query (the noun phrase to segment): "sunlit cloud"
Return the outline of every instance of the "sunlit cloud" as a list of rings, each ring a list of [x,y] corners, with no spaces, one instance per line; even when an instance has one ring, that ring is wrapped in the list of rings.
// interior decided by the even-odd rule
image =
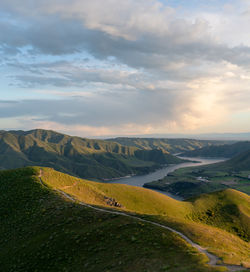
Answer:
[[[250,22],[250,5],[248,1],[224,1],[220,6],[218,1],[208,2],[196,6],[191,3],[173,6],[156,0],[143,0],[129,1],[107,0],[104,6],[100,0],[85,1],[75,0],[38,0],[34,6],[27,0],[22,1],[22,5],[16,0],[2,0],[0,4],[1,15],[0,24],[0,91],[6,101],[0,101],[0,129],[27,129],[39,127],[85,136],[150,134],[159,133],[187,133],[232,131],[233,132],[250,130],[245,121],[250,109],[250,40],[249,36]]]

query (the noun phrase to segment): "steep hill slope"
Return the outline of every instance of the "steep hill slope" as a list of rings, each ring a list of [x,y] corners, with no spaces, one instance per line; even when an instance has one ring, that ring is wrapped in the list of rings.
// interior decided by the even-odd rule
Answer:
[[[214,146],[221,145],[222,145],[228,142],[226,141],[205,140],[187,139],[176,139],[154,138],[135,138],[123,137],[120,137],[116,138],[108,139],[108,141],[115,142],[116,142],[125,146],[131,146],[136,147],[142,149],[150,150],[153,149],[159,149],[163,151],[164,152],[168,152],[172,154],[179,153],[185,151],[187,151],[199,149],[204,147],[211,146],[216,145]]]
[[[66,200],[59,194],[53,190],[42,185],[38,178],[38,170],[32,167],[23,169],[0,171],[0,191],[5,193],[0,193],[0,212],[1,216],[0,229],[0,242],[2,246],[0,253],[0,263],[1,271],[10,272],[42,272],[46,271],[53,272],[63,271],[74,272],[125,272],[130,271],[141,272],[145,271],[152,272],[168,271],[173,272],[213,272],[226,271],[222,268],[214,268],[206,265],[207,259],[174,233],[150,224],[144,223],[128,217],[117,215],[109,214],[91,209]],[[59,182],[58,174],[62,182],[69,182],[70,178],[63,174],[59,174],[54,171],[54,179]],[[95,186],[91,182],[94,193]],[[46,169],[44,171],[53,172],[52,170]],[[71,178],[74,183],[75,178]]]
[[[232,171],[250,171],[250,150],[247,151],[242,153],[225,162],[222,164],[223,168],[227,168],[231,170]]]
[[[97,179],[110,178],[124,176],[130,174],[140,174],[147,173],[154,170],[164,164],[181,162],[181,160],[169,154],[164,153],[160,150],[143,150],[133,147],[123,146],[117,143],[105,141],[88,139],[77,137],[73,137],[52,131],[42,130],[34,130],[30,131],[20,131],[0,132],[0,168],[5,169],[10,169],[20,167],[37,165],[51,167],[63,172],[80,177]]]
[[[208,195],[203,195],[198,198],[183,202],[175,200],[164,195],[142,188],[118,184],[108,184],[92,182],[71,177],[48,168],[44,168],[42,172],[42,180],[51,187],[65,192],[86,203],[107,207],[114,207],[129,212],[134,212],[169,225],[180,230],[192,239],[222,258],[224,262],[235,264],[243,263],[250,266],[250,260],[248,254],[250,247],[248,242],[250,235],[250,212],[249,208],[250,204],[250,197],[242,193],[232,190],[228,190]]]
[[[197,167],[196,169],[198,170],[205,171],[209,172],[212,177],[213,172],[217,171],[225,172],[233,174],[240,174],[240,172],[245,172],[246,175],[249,171],[249,175],[250,173],[250,150],[248,150],[226,161],[219,163],[212,164],[204,166]],[[245,176],[247,180],[247,175]]]
[[[250,150],[250,141],[246,141],[242,142],[238,142],[233,144],[228,144],[217,146],[210,146],[202,147],[202,148],[190,151],[183,152],[181,155],[189,157],[218,157],[231,158],[239,154],[248,150]]]

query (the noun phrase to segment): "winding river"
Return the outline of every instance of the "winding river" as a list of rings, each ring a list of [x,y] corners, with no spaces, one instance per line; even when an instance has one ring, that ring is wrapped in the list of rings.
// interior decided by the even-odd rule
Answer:
[[[202,158],[198,157],[194,158],[186,157],[180,157],[178,158],[190,160],[197,162],[187,162],[179,164],[171,165],[166,166],[151,173],[144,175],[133,176],[129,177],[125,177],[118,179],[107,181],[105,182],[111,183],[115,183],[131,185],[141,187],[146,183],[160,179],[166,176],[177,169],[187,167],[203,165],[206,165],[214,163],[221,162],[226,160],[226,158]],[[169,193],[154,189],[153,190],[169,196],[175,199],[179,200],[183,200],[183,199],[179,197]]]

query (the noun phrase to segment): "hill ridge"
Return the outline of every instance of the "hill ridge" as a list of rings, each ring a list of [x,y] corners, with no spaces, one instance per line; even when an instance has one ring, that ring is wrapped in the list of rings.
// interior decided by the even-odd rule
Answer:
[[[242,141],[232,144],[227,144],[216,146],[209,146],[203,147],[199,149],[191,151],[187,151],[182,153],[181,156],[194,157],[218,157],[231,158],[250,149],[250,141]]]
[[[77,203],[86,207],[92,208],[92,209],[103,212],[107,213],[120,215],[125,216],[136,219],[136,220],[154,225],[164,229],[166,229],[178,235],[182,238],[193,247],[195,248],[201,253],[205,254],[209,260],[207,264],[216,267],[225,267],[230,271],[242,271],[243,268],[244,270],[244,267],[240,265],[233,265],[223,264],[225,263],[218,264],[219,258],[216,256],[208,252],[206,249],[195,243],[182,233],[172,228],[165,225],[161,224],[135,216],[126,213],[103,209],[104,208],[98,208],[85,203],[81,201],[78,201]],[[59,190],[57,190],[57,191],[68,199],[74,202],[75,202],[77,201],[77,200],[63,191]],[[40,178],[40,179],[42,183],[42,179]]]
[[[145,137],[147,138],[129,137],[119,137],[115,138],[111,138],[106,140],[119,143],[128,146],[133,146],[138,148],[147,149],[152,149],[156,148],[172,154],[181,153],[185,151],[193,150],[201,148],[205,146],[217,145],[221,145],[225,143],[227,143],[227,141],[213,140],[201,140],[185,138],[151,138]]]
[[[43,169],[53,174],[53,179],[45,180],[47,187],[42,186],[39,180],[40,167],[28,167],[19,169],[0,171],[0,189],[6,193],[0,195],[0,211],[2,219],[0,225],[0,243],[4,245],[0,255],[1,271],[19,272],[23,271],[30,272],[58,271],[79,272],[108,271],[112,272],[123,271],[152,271],[159,272],[163,271],[178,272],[182,271],[189,272],[222,272],[224,268],[207,266],[208,258],[192,247],[182,238],[166,229],[130,217],[117,214],[109,214],[102,211],[98,212],[90,208],[68,200],[53,189],[57,184],[64,187],[65,183],[74,184],[76,178],[47,168]],[[237,246],[235,250],[237,258],[244,258],[239,256],[241,241],[237,239]],[[162,224],[152,217],[141,214],[142,219],[154,221],[158,224]],[[141,195],[136,192],[138,198],[137,205],[144,199]],[[79,183],[91,183],[88,181],[81,181],[77,179]],[[119,185],[120,191],[124,186]],[[90,182],[95,186],[95,182]],[[222,232],[228,237],[227,233]]]
[[[121,144],[108,141],[90,139],[70,136],[52,131],[39,129],[28,131],[8,131],[0,132],[0,168],[5,169],[36,165],[52,167],[72,175],[95,179],[101,179],[125,176],[129,174],[141,174],[150,172],[158,168],[163,164],[170,163],[178,163],[182,161],[174,156],[164,153],[160,150],[141,150],[135,147],[123,146]]]

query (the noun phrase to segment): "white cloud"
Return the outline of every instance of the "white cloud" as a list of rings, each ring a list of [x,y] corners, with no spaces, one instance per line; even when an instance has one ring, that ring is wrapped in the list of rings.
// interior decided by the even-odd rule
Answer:
[[[2,64],[3,71],[9,70],[8,77],[16,88],[28,88],[41,91],[35,92],[47,96],[46,100],[35,99],[19,101],[19,103],[6,105],[0,109],[0,118],[20,119],[19,123],[28,126],[22,118],[32,115],[32,126],[53,126],[61,130],[84,131],[92,135],[96,133],[113,134],[117,131],[124,133],[140,133],[195,131],[217,128],[241,111],[248,111],[250,103],[249,87],[250,75],[250,41],[249,34],[250,22],[248,1],[241,1],[238,7],[226,5],[223,10],[210,12],[204,10],[182,13],[155,0],[129,0],[125,1],[111,0],[104,1],[96,0],[89,1],[71,0],[37,0],[33,6],[29,0],[22,1],[22,6],[15,0],[1,0],[0,7],[4,15],[0,21],[0,45],[3,57],[10,56]],[[90,62],[83,61],[86,54],[91,56]]]

